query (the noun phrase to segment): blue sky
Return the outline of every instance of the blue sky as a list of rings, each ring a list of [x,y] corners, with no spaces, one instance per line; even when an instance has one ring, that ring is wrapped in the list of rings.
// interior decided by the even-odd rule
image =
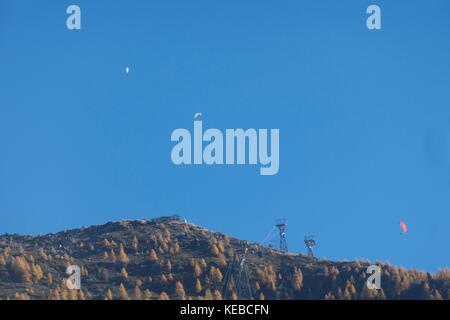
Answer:
[[[303,235],[315,234],[318,242],[317,255],[331,259],[368,258],[431,271],[447,266],[450,259],[450,5],[449,1],[282,1],[93,1],[40,1],[2,0],[0,8],[0,233],[45,233],[121,219],[147,218],[177,213],[202,226],[251,241],[261,241],[278,217],[288,218],[287,244],[292,252],[304,252]],[[260,176],[258,166],[174,166],[171,161],[171,132],[178,127],[192,129],[194,113],[202,111],[204,128],[280,128],[280,172],[274,176]],[[382,31],[369,31],[365,25],[367,5],[374,3],[382,7]],[[82,31],[66,30],[66,7],[77,3],[82,9]],[[400,235],[399,220],[404,220],[410,229],[407,235]],[[124,76],[124,66],[130,66],[130,76]]]

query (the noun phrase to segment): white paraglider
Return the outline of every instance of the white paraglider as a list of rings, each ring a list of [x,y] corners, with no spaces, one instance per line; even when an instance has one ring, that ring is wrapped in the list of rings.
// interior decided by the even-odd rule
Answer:
[[[194,120],[198,120],[202,115],[202,113],[196,113],[194,116]]]
[[[128,66],[125,68],[125,74],[128,75],[130,70]]]

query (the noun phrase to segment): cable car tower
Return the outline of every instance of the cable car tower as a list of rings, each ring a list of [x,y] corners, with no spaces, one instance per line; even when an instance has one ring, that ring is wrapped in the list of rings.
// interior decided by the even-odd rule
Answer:
[[[276,226],[279,230],[279,251],[282,253],[287,253],[288,251],[286,240],[286,228],[287,226],[286,219],[280,219],[276,220]]]
[[[233,286],[238,299],[246,299],[253,300],[253,295],[250,283],[250,279],[249,270],[246,261],[249,249],[245,246],[244,252],[240,254],[236,254],[231,262],[230,262],[224,278],[222,290],[222,296],[226,299],[230,299]]]
[[[308,249],[308,256],[310,257],[314,257],[313,248],[315,248],[316,244],[314,237],[314,235],[308,235],[310,236],[305,236],[305,237],[304,241],[306,246]]]

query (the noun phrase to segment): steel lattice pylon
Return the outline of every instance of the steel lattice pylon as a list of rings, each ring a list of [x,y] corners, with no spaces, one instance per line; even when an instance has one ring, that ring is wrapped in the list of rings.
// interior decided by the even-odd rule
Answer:
[[[279,249],[281,253],[287,253],[288,251],[288,249],[286,239],[286,228],[287,226],[286,219],[279,219],[277,220],[276,221],[276,226],[279,230],[280,243],[279,244]]]
[[[304,239],[305,244],[308,249],[308,256],[313,257],[314,257],[313,249],[316,245],[316,243],[313,235],[309,235],[311,236],[305,236],[305,241]]]

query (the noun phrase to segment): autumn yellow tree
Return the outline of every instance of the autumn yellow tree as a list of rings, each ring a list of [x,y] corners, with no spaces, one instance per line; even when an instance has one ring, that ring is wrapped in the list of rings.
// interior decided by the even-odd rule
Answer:
[[[166,276],[167,275],[162,274],[160,277],[160,282],[163,283],[167,283],[168,281],[168,280]]]
[[[205,291],[204,299],[207,300],[213,300],[213,298],[211,290],[208,287]]]
[[[39,251],[39,255],[43,260],[47,261],[48,259],[48,257],[43,248],[40,248]]]
[[[196,280],[195,287],[196,293],[200,293],[202,290],[202,286],[200,281],[198,277]]]
[[[153,249],[152,248],[150,252],[149,259],[150,261],[155,262],[159,259],[158,258],[156,251]]]
[[[212,279],[217,282],[221,282],[223,280],[223,276],[219,268],[212,266],[210,270],[210,274]]]
[[[128,279],[128,274],[127,270],[123,267],[121,270],[120,275],[121,273],[121,277],[125,280]]]
[[[225,257],[224,254],[220,253],[218,259],[218,263],[221,267],[225,267],[227,266],[227,262]]]
[[[330,292],[329,292],[324,296],[324,300],[335,300],[335,299],[334,295]]]
[[[113,249],[111,249],[110,256],[109,254],[110,260],[112,263],[116,263],[116,255]]]
[[[56,288],[52,290],[50,295],[50,299],[53,300],[61,300],[61,296],[58,288]]]
[[[39,264],[32,263],[31,266],[31,272],[35,280],[37,281],[41,280],[44,276],[43,272]]]
[[[124,264],[128,263],[129,261],[129,259],[124,249],[124,246],[121,244],[120,243],[119,250],[119,261]]]
[[[217,290],[214,290],[213,295],[213,299],[216,300],[222,300],[222,296],[219,290],[215,289]]]
[[[144,292],[144,299],[147,300],[151,300],[152,296],[152,295],[149,289],[146,289]]]
[[[296,291],[300,291],[302,287],[303,283],[303,275],[300,269],[298,268],[296,268],[294,273],[294,277],[293,282],[294,288]]]
[[[111,245],[111,243],[106,239],[103,240],[103,245],[107,248],[109,248]]]
[[[184,300],[186,299],[186,295],[183,284],[179,281],[177,281],[175,285],[175,290],[180,300]]]
[[[51,273],[48,273],[46,278],[47,282],[48,285],[52,285],[53,281],[53,277]]]
[[[78,290],[68,290],[68,300],[78,300]]]
[[[30,269],[30,266],[26,260],[23,256],[16,256],[18,257],[13,257],[10,263],[9,268],[10,272],[25,283],[31,283],[32,281],[32,277]]]
[[[120,297],[124,300],[128,300],[130,299],[127,291],[124,285],[123,284],[122,282],[119,286],[119,293]]]
[[[202,272],[202,269],[199,263],[196,261],[194,265],[194,273],[197,278],[201,276]]]
[[[135,286],[134,291],[134,298],[137,300],[142,300],[142,293],[139,287],[137,286]]]
[[[16,294],[16,298],[14,299],[19,300],[30,300],[30,298],[27,293],[19,293],[21,294]]]
[[[222,241],[218,241],[220,242],[218,243],[217,247],[220,252],[220,253],[224,253],[225,251],[224,245]]]
[[[112,293],[111,289],[108,289],[105,295],[105,300],[113,300],[113,291]]]
[[[211,249],[210,250],[212,255],[214,256],[218,256],[220,252],[219,251],[218,246],[217,248],[216,244],[212,244],[211,247]]]
[[[169,297],[166,292],[163,291],[159,296],[159,300],[170,300]]]

